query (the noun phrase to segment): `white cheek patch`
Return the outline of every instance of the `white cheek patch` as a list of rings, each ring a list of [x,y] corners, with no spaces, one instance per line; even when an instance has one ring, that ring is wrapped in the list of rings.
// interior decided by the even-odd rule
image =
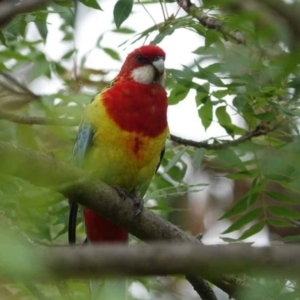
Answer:
[[[155,74],[155,70],[154,70],[153,66],[149,65],[145,66],[139,67],[132,71],[131,76],[135,82],[138,82],[144,84],[149,84],[153,82]]]

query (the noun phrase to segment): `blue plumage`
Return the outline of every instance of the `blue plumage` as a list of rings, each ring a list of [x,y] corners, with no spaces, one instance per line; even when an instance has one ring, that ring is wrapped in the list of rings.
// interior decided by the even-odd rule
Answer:
[[[80,126],[79,130],[73,149],[72,164],[76,166],[81,167],[83,166],[85,157],[87,152],[91,146],[93,137],[93,132],[90,125],[85,121],[83,121]]]

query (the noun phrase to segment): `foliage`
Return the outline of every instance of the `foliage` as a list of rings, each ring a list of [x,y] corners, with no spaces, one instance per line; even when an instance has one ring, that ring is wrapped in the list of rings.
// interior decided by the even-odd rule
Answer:
[[[155,1],[132,1],[118,0],[115,5],[112,18],[117,29],[110,30],[119,35],[121,41],[126,40],[122,45],[141,45],[145,40],[156,45],[170,37],[178,30],[192,31],[195,39],[203,40],[203,44],[193,50],[194,61],[177,69],[169,68],[165,86],[169,92],[169,106],[178,105],[193,95],[196,109],[203,128],[208,131],[218,122],[220,132],[226,132],[225,136],[209,138],[206,147],[198,148],[167,141],[166,153],[158,173],[152,182],[146,197],[146,205],[166,218],[177,209],[168,204],[165,199],[180,198],[190,192],[197,192],[206,188],[209,182],[190,182],[186,180],[188,170],[201,171],[201,164],[230,180],[250,182],[248,191],[218,217],[229,220],[232,224],[223,230],[222,238],[228,242],[242,241],[261,231],[267,226],[287,229],[293,227],[298,230],[295,235],[282,237],[281,242],[299,242],[300,196],[300,167],[299,108],[300,74],[299,35],[288,20],[288,15],[280,14],[274,7],[253,2],[267,14],[242,5],[234,9],[228,1],[204,1],[204,6],[182,16],[172,15],[159,24],[141,30],[128,28],[123,25],[139,4],[149,8]],[[0,33],[0,110],[21,116],[70,120],[79,125],[84,107],[96,92],[106,86],[108,70],[88,69],[85,64],[90,54],[86,53],[78,61],[75,39],[75,12],[71,1],[55,1],[49,6],[16,16]],[[0,210],[31,242],[43,245],[65,244],[68,218],[68,203],[61,195],[49,189],[38,188],[23,180],[14,177],[0,176]],[[78,126],[25,125],[7,120],[0,114],[0,139],[48,153],[64,161],[69,161]],[[46,46],[49,35],[49,21],[52,15],[59,16],[60,24],[58,30],[67,49],[59,59],[53,59]],[[286,289],[287,281],[278,278],[278,284],[264,283],[273,292],[270,299],[290,297],[295,300],[299,295],[297,283]],[[41,79],[45,78],[62,83],[62,88],[54,92],[36,95],[25,88]],[[226,141],[234,140],[248,132],[254,131],[260,126],[267,128],[266,134],[232,146],[228,145],[214,149],[210,144],[219,145]],[[150,279],[131,280],[145,287],[153,299],[160,295],[162,287]],[[104,46],[102,32],[95,46],[113,60],[120,61],[121,50]],[[96,0],[80,0],[86,7],[104,14]],[[227,23],[221,28],[212,28],[208,25],[205,13],[219,21]],[[245,36],[246,44],[237,44],[231,34],[237,31]],[[72,289],[78,288],[79,297],[85,298],[87,291],[86,287],[71,282]],[[80,216],[77,223],[80,238],[84,239],[84,230]],[[16,286],[17,294],[28,295],[24,287]],[[58,296],[56,291],[41,287],[43,292]],[[177,8],[175,1],[167,1],[169,9]],[[38,38],[28,38],[31,30],[36,30]],[[235,239],[226,234],[239,232]],[[21,86],[19,77],[25,78],[25,84]],[[264,287],[257,279],[258,290]],[[201,130],[195,127],[195,132]]]

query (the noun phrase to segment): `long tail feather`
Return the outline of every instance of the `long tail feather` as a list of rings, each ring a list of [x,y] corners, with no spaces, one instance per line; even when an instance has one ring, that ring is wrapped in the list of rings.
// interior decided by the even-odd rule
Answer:
[[[76,230],[78,206],[77,202],[73,201],[70,201],[69,221],[68,234],[68,240],[70,245],[75,244],[76,242]]]
[[[87,236],[90,241],[94,243],[105,243],[118,242],[122,243],[127,242],[128,238],[128,234],[125,230],[92,211],[85,208],[84,213],[85,225]]]

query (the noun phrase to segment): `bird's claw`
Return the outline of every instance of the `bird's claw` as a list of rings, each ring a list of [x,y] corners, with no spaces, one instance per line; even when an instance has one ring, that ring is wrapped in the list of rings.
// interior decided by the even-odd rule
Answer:
[[[136,217],[142,212],[144,205],[144,203],[143,198],[139,197],[135,195],[131,195],[131,199],[133,200],[134,210],[134,217]]]
[[[126,200],[127,196],[127,193],[125,189],[119,186],[113,186],[113,187],[116,191],[122,200]]]
[[[134,208],[134,217],[138,216],[142,211],[144,206],[144,203],[143,198],[139,197],[134,192],[129,195],[129,197],[132,199]],[[119,186],[113,186],[113,187],[116,191],[122,200],[126,200],[127,196],[127,194],[126,189],[123,188]]]

